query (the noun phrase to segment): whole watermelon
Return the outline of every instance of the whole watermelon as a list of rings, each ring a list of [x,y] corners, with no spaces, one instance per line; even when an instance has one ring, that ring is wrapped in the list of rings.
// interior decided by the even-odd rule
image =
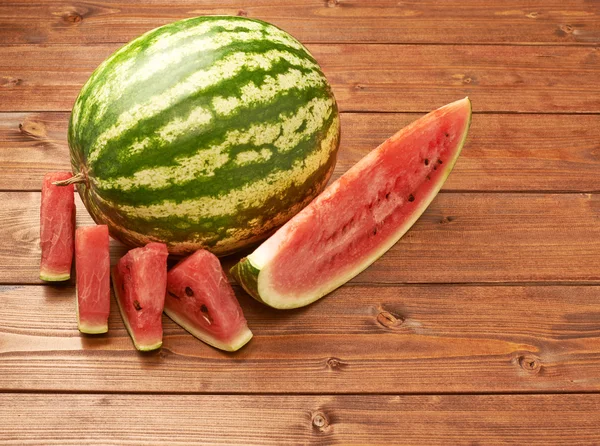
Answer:
[[[68,137],[75,182],[86,207],[96,222],[108,225],[112,235],[128,245],[143,245],[151,241],[166,242],[172,254],[185,254],[203,247],[219,255],[227,254],[263,239],[303,208],[324,188],[334,168],[339,140],[339,117],[334,96],[318,64],[304,46],[291,36],[273,25],[243,17],[209,16],[184,20],[152,30],[119,49],[97,68],[79,94],[72,112]]]

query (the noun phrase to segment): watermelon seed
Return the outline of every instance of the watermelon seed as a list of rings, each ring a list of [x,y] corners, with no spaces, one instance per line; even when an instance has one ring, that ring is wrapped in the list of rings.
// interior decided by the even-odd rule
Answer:
[[[208,324],[212,324],[213,321],[209,313],[208,309],[206,305],[202,304],[200,308],[200,310],[204,318],[207,322]]]
[[[430,176],[428,174],[426,178],[427,180],[431,180]]]
[[[437,170],[437,165],[434,165],[433,170]]]
[[[445,132],[444,135],[445,133],[445,137],[449,137],[450,136],[449,133]]]
[[[443,161],[440,159],[438,159],[438,163],[441,164],[443,164]]]
[[[410,202],[412,202],[416,199],[415,198],[411,193],[408,198],[409,203]]]
[[[376,226],[373,230],[373,235],[376,235],[377,234],[377,230]]]
[[[179,299],[179,296],[174,293],[173,293],[169,291],[167,291],[170,296],[174,298]]]
[[[142,309],[138,301],[136,300],[134,300],[133,303],[134,308],[138,311],[140,311]]]
[[[185,292],[187,296],[192,297],[194,294],[193,290],[192,290],[189,286],[185,288]]]
[[[429,159],[426,158],[424,161],[425,166],[429,165]]]
[[[389,199],[390,195],[390,192],[388,192],[387,194],[386,192],[385,198],[388,199]]]

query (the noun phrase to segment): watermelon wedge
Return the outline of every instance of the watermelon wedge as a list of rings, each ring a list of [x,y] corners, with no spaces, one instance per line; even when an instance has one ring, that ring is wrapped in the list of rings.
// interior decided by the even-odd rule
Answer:
[[[125,325],[137,349],[141,351],[155,350],[162,346],[162,315],[166,290],[167,268],[168,251],[166,245],[161,243],[149,243],[145,247],[133,249],[120,259],[118,263],[112,270],[113,285],[117,302]]]
[[[74,196],[74,186],[56,186],[51,183],[57,181],[66,180],[73,175],[69,172],[47,173],[43,179],[40,214],[40,242],[41,252],[40,279],[47,281],[64,281],[69,279],[70,275],[74,246],[75,209]]]
[[[199,339],[212,346],[225,351],[236,351],[246,344],[252,337],[252,333],[248,328],[245,317],[218,259],[215,255],[205,250],[199,250],[190,256],[182,260],[169,271],[167,277],[167,292],[164,311],[172,320]]]
[[[401,130],[362,159],[252,253],[232,268],[233,277],[256,299],[272,307],[284,309],[304,306],[320,298],[348,281],[370,265],[398,241],[416,221],[433,199],[450,173],[466,140],[471,118],[471,105],[469,99],[465,98],[434,111]]]
[[[76,297],[78,328],[80,332],[90,334],[106,333],[108,329],[108,320],[110,309],[110,268],[109,245],[109,234],[107,225],[100,225],[77,228],[75,237],[76,283]]]

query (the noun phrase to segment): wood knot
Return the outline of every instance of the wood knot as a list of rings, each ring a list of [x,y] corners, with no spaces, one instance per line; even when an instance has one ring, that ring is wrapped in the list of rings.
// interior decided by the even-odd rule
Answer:
[[[21,85],[22,83],[22,79],[10,76],[0,77],[0,87],[6,87],[10,88]]]
[[[248,16],[248,12],[246,10],[242,9],[240,9],[239,11],[238,9],[237,16],[243,17],[247,17]]]
[[[340,0],[326,0],[325,2],[325,6],[330,8],[340,6]]]
[[[329,425],[329,421],[327,417],[323,412],[319,411],[316,412],[312,414],[312,423],[313,427],[321,431],[325,430]]]
[[[393,314],[387,311],[381,311],[377,316],[377,322],[381,325],[387,328],[394,328],[402,324],[404,320],[401,316]]]
[[[518,359],[519,366],[524,370],[532,374],[537,374],[541,371],[542,367],[541,360],[537,357],[533,355],[521,355]]]
[[[574,27],[571,25],[565,24],[567,25],[562,25],[559,27],[561,31],[562,31],[567,34],[572,34],[574,31]]]
[[[23,134],[29,137],[40,139],[45,138],[47,134],[46,132],[46,128],[44,124],[40,122],[30,121],[26,121],[19,124],[19,131]]]
[[[539,17],[539,13],[537,12],[532,12],[528,14],[525,16],[529,18],[535,19]]]
[[[82,21],[83,20],[83,16],[77,12],[75,11],[70,11],[63,16],[64,21],[71,24],[76,24]]]
[[[326,363],[328,368],[333,370],[337,370],[341,369],[346,365],[338,358],[332,357],[328,359],[327,359]]]
[[[438,222],[441,224],[448,224],[455,220],[455,217],[451,216],[445,216]]]
[[[366,87],[363,85],[359,84],[355,84],[354,87],[357,90],[361,90],[361,91],[365,89]]]

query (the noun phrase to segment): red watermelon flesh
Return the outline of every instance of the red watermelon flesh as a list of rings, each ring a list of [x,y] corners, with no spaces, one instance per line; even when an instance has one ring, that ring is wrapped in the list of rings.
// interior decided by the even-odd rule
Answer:
[[[251,339],[252,333],[248,328],[245,317],[218,259],[215,255],[205,250],[199,250],[190,256],[182,260],[169,271],[167,277],[167,294],[165,300],[165,313],[174,321],[200,340],[221,350],[232,351],[238,350]]]
[[[109,245],[109,234],[107,225],[98,225],[96,226],[81,227],[76,230],[75,243],[76,275],[76,293],[78,328],[80,332],[91,334],[104,333],[108,331],[108,320],[110,309],[110,268]]]
[[[295,308],[309,304],[342,285],[365,269],[397,242],[415,222],[431,202],[452,170],[466,139],[471,118],[471,103],[465,98],[434,111],[401,130],[363,158],[252,253],[232,268],[232,275],[256,299],[276,308]]]
[[[117,302],[125,325],[137,349],[141,351],[146,351],[160,348],[162,344],[162,316],[166,291],[168,250],[164,243],[149,243],[144,247],[133,249],[123,256],[112,270],[113,285]]]
[[[71,172],[58,172],[46,174],[43,180],[41,199],[40,218],[40,241],[41,253],[40,278],[45,281],[62,281],[70,279],[70,275],[74,246],[75,209],[73,185],[63,186],[54,186],[53,182],[67,179],[72,177]]]

